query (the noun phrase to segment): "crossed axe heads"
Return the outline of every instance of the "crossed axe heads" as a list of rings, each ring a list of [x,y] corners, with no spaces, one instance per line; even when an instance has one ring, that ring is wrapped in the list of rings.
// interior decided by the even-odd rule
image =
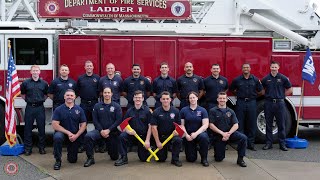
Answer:
[[[132,118],[133,117],[128,117],[130,118],[126,118],[119,126],[120,126],[121,131],[123,131],[127,128],[129,131],[133,131],[133,130],[129,124],[129,122]],[[150,153],[150,155],[146,161],[149,162],[150,162],[151,159],[153,155],[154,156],[156,161],[160,160],[156,154],[160,149],[158,148],[154,151],[153,152],[151,148],[148,148],[148,150]],[[175,131],[178,133],[179,137],[183,138],[181,137],[184,135],[184,131],[183,130],[178,124],[174,122],[175,127]],[[174,136],[174,131],[162,144],[162,146],[165,146]],[[145,147],[145,142],[136,134],[134,135]]]

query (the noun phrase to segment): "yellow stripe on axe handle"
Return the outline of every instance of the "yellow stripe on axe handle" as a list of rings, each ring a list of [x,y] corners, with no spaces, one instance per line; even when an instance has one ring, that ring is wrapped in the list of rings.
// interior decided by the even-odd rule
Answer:
[[[172,133],[162,144],[162,146],[164,146],[174,137],[174,133]],[[151,154],[146,161],[146,162],[150,162],[151,158],[152,158],[152,154]],[[160,149],[158,148],[154,151],[155,155]],[[157,161],[158,161],[156,157],[155,159]]]
[[[153,155],[158,162],[159,159],[155,152],[152,151],[151,148],[148,148],[148,152],[149,151],[151,155],[150,154],[151,158]],[[145,142],[141,139],[139,135],[135,134],[134,136],[145,146]],[[128,128],[129,131],[133,131],[133,130],[129,124],[125,127]],[[149,161],[150,163],[150,160]]]

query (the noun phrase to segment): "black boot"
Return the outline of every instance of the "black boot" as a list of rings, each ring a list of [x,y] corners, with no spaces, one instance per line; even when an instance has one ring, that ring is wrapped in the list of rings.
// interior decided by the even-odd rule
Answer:
[[[121,166],[127,164],[128,164],[128,160],[127,156],[121,156],[115,163],[114,165],[117,166]]]
[[[61,160],[56,160],[55,164],[54,165],[54,170],[60,170],[61,164]]]
[[[96,163],[95,162],[95,161],[93,157],[91,156],[90,158],[89,156],[84,164],[84,167],[88,167]]]
[[[247,167],[246,163],[244,162],[243,157],[239,156],[237,160],[237,164],[242,167]]]

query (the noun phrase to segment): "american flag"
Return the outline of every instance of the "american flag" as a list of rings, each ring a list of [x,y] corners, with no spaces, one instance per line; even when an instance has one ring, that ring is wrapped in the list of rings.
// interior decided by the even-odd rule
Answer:
[[[11,147],[15,145],[16,143],[16,122],[14,114],[14,108],[13,104],[14,102],[14,98],[20,94],[20,86],[14,61],[12,54],[11,48],[9,49],[10,55],[8,61],[7,81],[6,82],[6,103],[5,112],[6,110],[5,117],[5,133],[8,143]]]

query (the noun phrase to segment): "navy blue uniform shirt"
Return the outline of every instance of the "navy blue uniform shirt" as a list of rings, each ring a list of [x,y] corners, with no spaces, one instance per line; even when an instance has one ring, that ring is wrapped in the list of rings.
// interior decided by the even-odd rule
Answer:
[[[224,77],[219,75],[219,77],[217,78],[215,78],[211,75],[204,79],[204,84],[206,93],[205,95],[207,102],[211,102],[216,104],[217,102],[218,93],[221,92],[225,92],[228,88],[228,80]]]
[[[49,94],[53,94],[54,95],[53,100],[54,103],[63,103],[65,102],[64,97],[64,95],[67,89],[72,89],[75,91],[77,90],[76,86],[76,82],[73,79],[69,78],[66,80],[64,80],[60,77],[58,77],[53,80],[50,85],[48,91]]]
[[[292,85],[287,77],[280,73],[278,73],[274,78],[270,73],[262,79],[262,84],[265,89],[265,98],[268,99],[284,99],[285,97],[285,89],[291,88],[292,86]]]
[[[199,94],[200,89],[201,90],[204,90],[204,85],[203,80],[201,77],[194,74],[192,75],[194,76],[188,77],[185,75],[182,76],[178,78],[177,82],[178,88],[180,94],[180,98],[182,99],[186,99],[188,95],[189,92],[193,91]]]
[[[52,117],[52,120],[59,121],[61,126],[67,130],[74,134],[78,132],[79,130],[79,125],[82,123],[87,122],[86,117],[83,110],[80,106],[76,105],[74,105],[71,109],[64,104],[63,104],[58,107],[55,110]]]
[[[250,75],[248,79],[247,79],[242,75],[239,76],[234,79],[231,84],[229,89],[232,91],[236,90],[236,95],[238,99],[245,98],[256,99],[257,97],[257,92],[259,92],[263,90],[262,84],[261,83],[258,78],[251,74]]]
[[[115,102],[112,101],[110,104],[105,104],[104,102],[100,102],[95,105],[92,113],[93,121],[95,128],[95,129],[99,131],[108,129],[111,131],[117,131],[117,127],[122,121],[122,110],[119,104]]]
[[[94,74],[90,76],[86,75],[88,74],[84,74],[80,76],[79,77],[77,81],[77,89],[78,94],[82,100],[90,101],[93,100],[98,100],[99,95],[98,86],[99,81],[100,77],[98,75]]]
[[[28,103],[40,103],[44,102],[48,91],[48,83],[45,81],[39,78],[38,81],[35,81],[31,78],[30,78],[26,80],[21,84],[21,94],[25,94],[25,101]]]
[[[228,108],[220,108],[216,106],[209,111],[209,122],[214,124],[217,128],[224,132],[228,132],[232,127],[233,125],[238,123],[238,120],[234,111],[231,109],[227,107]],[[213,132],[216,134],[218,133]]]
[[[129,118],[127,117],[132,117],[132,118],[129,122],[130,126],[136,131],[138,135],[143,135],[143,136],[147,135],[147,133],[149,126],[148,126],[152,117],[152,115],[149,108],[148,107],[143,105],[140,109],[136,109],[134,106],[129,109],[126,113],[124,117],[124,119]]]
[[[202,106],[197,106],[195,110],[193,110],[189,107],[191,106],[187,106],[183,108],[182,108],[180,112],[180,115],[181,119],[184,119],[184,125],[188,134],[190,134],[197,131],[202,125],[202,120],[206,118],[208,118],[208,114],[205,108],[201,107]]]
[[[104,88],[109,87],[111,88],[113,94],[112,99],[114,101],[118,102],[120,101],[120,97],[121,93],[123,90],[123,81],[121,77],[117,75],[113,75],[115,76],[111,79],[110,80],[108,76],[101,77],[99,82],[99,86],[98,88],[100,92],[102,92]]]
[[[154,79],[152,88],[154,93],[156,93],[156,100],[160,101],[161,94],[163,91],[167,91],[170,92],[171,98],[172,98],[173,93],[177,93],[177,85],[176,80],[169,76],[168,76],[165,78],[164,78],[160,76]]]
[[[148,97],[147,96],[147,92],[151,92],[151,85],[148,79],[143,76],[140,75],[139,78],[133,78],[133,76],[129,76],[129,77],[125,79],[124,84],[124,92],[128,93],[126,99],[128,100],[129,104],[133,104],[133,100],[134,92],[137,90],[142,90],[140,91],[144,92],[144,100],[145,102]]]
[[[170,111],[165,111],[162,106],[154,110],[153,114],[152,115],[151,123],[149,124],[157,126],[157,128],[159,136],[168,136],[172,134],[172,133],[175,129],[173,122],[175,122],[180,125],[181,125],[181,121],[179,113],[179,110],[176,108],[171,106],[169,110]]]

